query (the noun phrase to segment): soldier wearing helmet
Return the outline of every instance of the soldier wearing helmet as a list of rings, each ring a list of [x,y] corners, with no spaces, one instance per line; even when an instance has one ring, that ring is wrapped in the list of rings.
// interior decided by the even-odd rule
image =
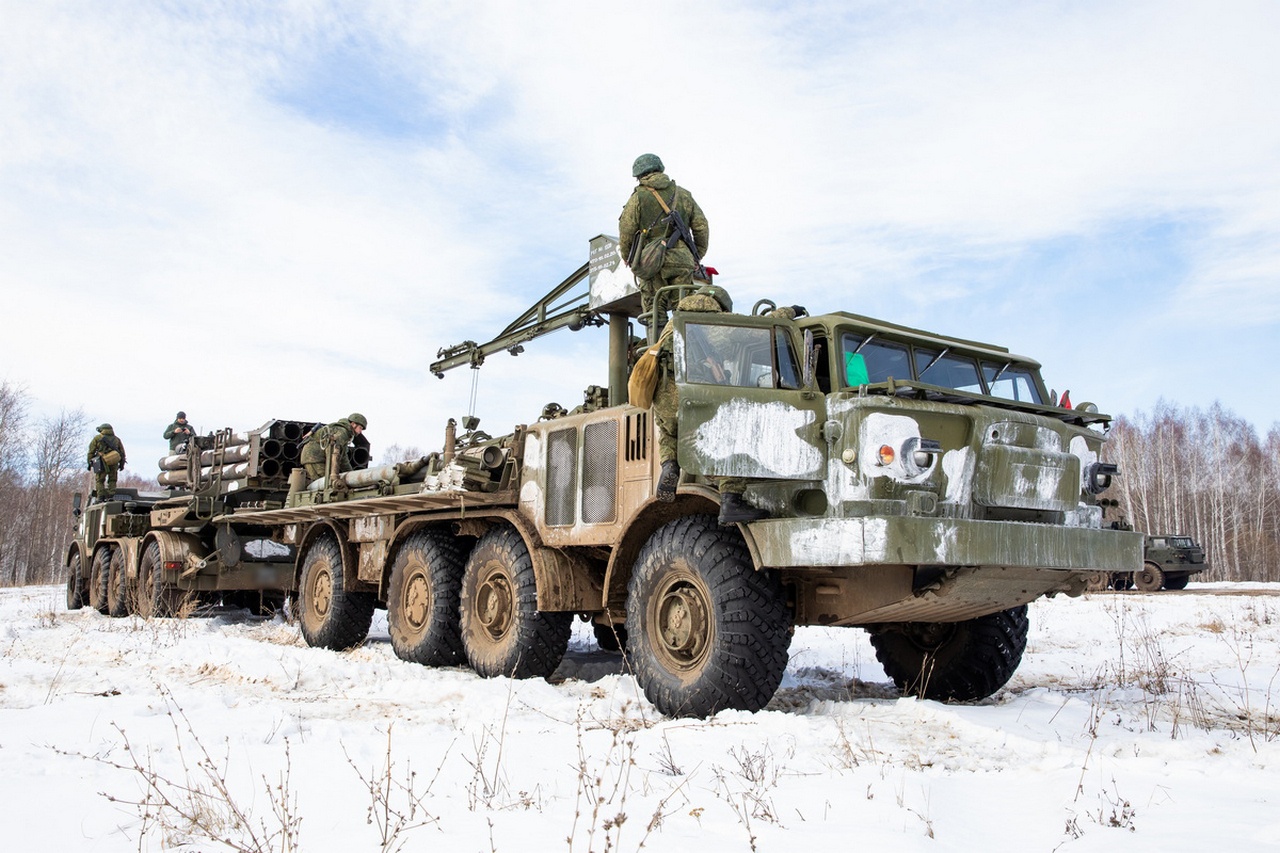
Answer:
[[[353,413],[346,418],[315,429],[307,438],[301,450],[300,459],[309,481],[314,481],[326,476],[331,453],[337,457],[335,474],[351,470],[351,463],[348,453],[348,446],[356,436],[362,435],[367,426],[367,419],[361,413]]]
[[[661,466],[655,498],[665,502],[674,501],[680,477],[680,466],[677,458],[679,402],[671,355],[672,325],[669,321],[660,338],[660,358],[663,368],[653,399],[654,420],[658,431],[658,447]],[[768,516],[767,512],[749,504],[744,497],[747,481],[739,477],[721,477],[716,480],[721,498],[719,522],[723,525],[754,521]],[[733,306],[729,294],[720,286],[706,285],[679,301],[676,311],[716,313],[731,312]],[[686,371],[692,381],[720,384],[726,383],[728,379],[717,353],[709,352],[693,353],[686,349]],[[801,305],[777,308],[769,315],[791,319],[807,313]]]
[[[97,501],[107,501],[114,495],[117,483],[118,471],[125,466],[126,460],[125,448],[121,440],[115,435],[111,424],[103,423],[97,427],[97,433],[91,440],[88,450],[88,469],[94,472],[94,488],[91,498]]]
[[[667,250],[659,275],[650,279],[638,279],[645,315],[651,310],[657,289],[669,285],[684,285],[692,288],[700,260],[706,254],[709,238],[709,224],[701,209],[688,190],[680,187],[665,174],[663,164],[658,155],[642,154],[634,162],[632,172],[638,183],[619,216],[620,252],[630,266],[647,243],[657,240],[671,240],[672,230],[663,207],[679,211],[694,237],[695,247],[687,246],[684,240],[677,239]],[[660,316],[665,316],[666,306],[660,305]]]

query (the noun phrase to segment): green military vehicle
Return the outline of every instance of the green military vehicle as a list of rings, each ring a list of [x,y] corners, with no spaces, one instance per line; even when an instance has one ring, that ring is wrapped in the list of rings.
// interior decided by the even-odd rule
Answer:
[[[1163,589],[1181,590],[1186,588],[1191,575],[1205,571],[1209,568],[1204,551],[1190,536],[1167,534],[1148,534],[1145,539],[1143,567],[1132,575],[1132,583],[1138,590],[1152,592]]]
[[[184,451],[161,458],[158,482],[168,490],[149,493],[119,488],[110,500],[81,507],[81,495],[75,495],[76,532],[65,553],[68,609],[89,606],[112,616],[141,615],[145,617],[173,615],[189,607],[221,603],[268,613],[280,607],[293,585],[295,554],[289,547],[271,540],[275,530],[250,523],[214,523],[214,519],[239,509],[281,507],[288,492],[288,475],[297,467],[301,436],[311,422],[273,420],[242,437],[229,429],[192,439]]]
[[[599,636],[625,646],[632,670],[648,698],[665,714],[701,716],[725,709],[757,710],[769,702],[784,672],[793,625],[848,626],[868,630],[879,660],[900,688],[928,698],[965,701],[987,697],[1010,680],[1028,636],[1027,603],[1049,594],[1080,595],[1090,572],[1134,571],[1141,565],[1142,537],[1134,532],[1104,528],[1098,499],[1119,472],[1098,458],[1110,418],[1089,404],[1060,408],[1046,391],[1038,364],[1001,347],[935,334],[840,311],[794,320],[776,317],[763,302],[749,315],[674,313],[673,369],[679,392],[681,482],[673,504],[654,500],[658,467],[652,413],[624,402],[640,302],[629,273],[619,268],[615,240],[602,236],[593,241],[591,260],[492,340],[442,349],[433,373],[472,366],[557,329],[609,326],[609,389],[591,389],[575,411],[549,403],[540,419],[493,438],[468,420],[459,436],[450,422],[442,450],[414,461],[297,486],[279,509],[236,508],[210,521],[215,526],[255,525],[297,552],[298,616],[310,645],[341,650],[364,641],[375,607],[386,607],[392,647],[401,658],[429,665],[468,664],[481,676],[546,677],[558,667],[576,614],[592,620]],[[770,517],[726,528],[718,526],[716,477],[749,477],[746,498]],[[698,380],[686,368],[715,348],[724,384]]]

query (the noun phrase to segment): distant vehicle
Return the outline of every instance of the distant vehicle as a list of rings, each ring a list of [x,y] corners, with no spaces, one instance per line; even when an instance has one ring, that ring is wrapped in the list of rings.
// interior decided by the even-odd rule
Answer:
[[[1162,589],[1181,590],[1187,586],[1191,575],[1205,571],[1209,568],[1203,548],[1189,536],[1170,534],[1149,535],[1145,536],[1143,566],[1138,572],[1094,573],[1089,579],[1088,590],[1095,591],[1111,588],[1121,590],[1135,588],[1144,592],[1154,592]]]
[[[1147,535],[1145,542],[1143,569],[1133,575],[1134,586],[1141,591],[1157,591],[1161,589],[1180,590],[1187,586],[1190,576],[1209,569],[1204,550],[1189,535]]]

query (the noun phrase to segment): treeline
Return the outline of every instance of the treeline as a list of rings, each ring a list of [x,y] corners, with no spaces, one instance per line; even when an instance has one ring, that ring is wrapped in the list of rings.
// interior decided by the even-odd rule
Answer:
[[[1190,534],[1206,551],[1211,570],[1196,579],[1243,581],[1280,581],[1280,425],[1274,425],[1263,440],[1252,425],[1216,404],[1207,410],[1181,407],[1161,400],[1152,412],[1116,419],[1103,457],[1120,465],[1121,476],[1104,496],[1120,500],[1120,511],[1137,530],[1153,533]]]
[[[1121,505],[1107,514],[1113,520],[1121,516],[1141,532],[1189,534],[1206,548],[1212,569],[1200,579],[1280,581],[1280,425],[1274,426],[1263,441],[1251,425],[1216,404],[1207,411],[1160,402],[1152,413],[1117,418],[1103,457],[1120,465],[1121,475],[1104,497],[1116,499]],[[30,418],[30,397],[23,389],[0,382],[0,586],[61,582],[64,551],[75,526],[70,509],[74,491],[87,496],[93,484],[84,462],[93,429],[81,409],[39,419]],[[155,490],[156,481],[124,472],[118,486]],[[385,452],[390,462],[420,454],[418,450],[394,446]]]
[[[73,532],[72,494],[78,491],[87,496],[92,487],[92,476],[86,469],[87,446],[93,434],[87,415],[80,409],[34,420],[30,415],[30,398],[25,390],[6,382],[0,384],[0,586],[17,586],[40,583],[58,583],[64,580],[62,569],[64,552]],[[157,489],[154,480],[122,475],[117,485]]]

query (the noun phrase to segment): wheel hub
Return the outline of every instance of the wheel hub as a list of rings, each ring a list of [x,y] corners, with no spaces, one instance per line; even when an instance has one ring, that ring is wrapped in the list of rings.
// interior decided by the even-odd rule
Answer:
[[[318,571],[312,585],[311,608],[316,615],[322,617],[328,614],[332,603],[333,593],[333,584],[331,574],[327,571]]]
[[[479,585],[476,598],[476,609],[478,620],[486,634],[496,640],[504,636],[511,625],[514,608],[514,596],[509,579],[501,574],[492,574]]]
[[[426,624],[431,605],[431,597],[430,588],[424,575],[420,573],[414,573],[408,580],[404,593],[404,602],[403,611],[407,621],[415,630],[419,630]]]
[[[660,642],[660,651],[671,661],[681,667],[686,667],[696,663],[706,648],[708,642],[710,622],[708,603],[695,587],[686,583],[679,583],[668,588],[658,601],[656,613],[656,635]]]

